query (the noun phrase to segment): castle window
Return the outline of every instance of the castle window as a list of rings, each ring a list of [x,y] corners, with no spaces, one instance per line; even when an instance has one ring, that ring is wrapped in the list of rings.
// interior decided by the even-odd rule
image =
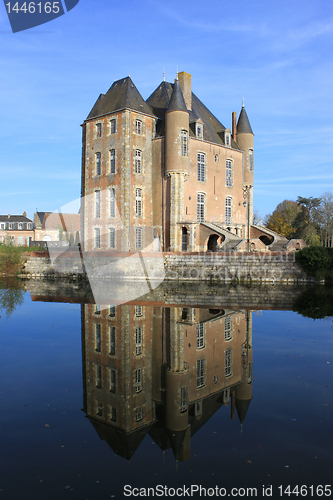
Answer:
[[[200,358],[202,359],[197,360],[196,369],[196,387],[199,388],[204,386],[205,384],[205,358]]]
[[[200,181],[204,182],[205,180],[205,159],[205,154],[201,153],[197,153],[197,175],[198,181]]]
[[[225,351],[225,376],[228,377],[232,375],[233,359],[233,353],[232,349],[229,349]]]
[[[134,159],[135,167],[135,173],[140,174],[142,173],[142,154],[141,150],[137,150],[139,149],[135,150],[135,161]]]
[[[98,403],[97,408],[97,415],[101,417],[103,414],[103,405],[102,403]]]
[[[135,133],[139,135],[142,135],[143,127],[142,121],[140,120],[136,120],[135,123]]]
[[[229,316],[228,315],[225,319],[225,341],[229,341],[232,340],[232,332],[231,317]]]
[[[115,188],[111,188],[110,191],[110,217],[115,217],[116,211],[115,191],[114,189]]]
[[[230,197],[226,197],[225,204],[225,222],[227,223],[231,223],[232,221],[232,198]]]
[[[199,400],[195,402],[195,408],[194,410],[195,416],[200,416],[202,413],[202,400]]]
[[[229,132],[225,132],[225,145],[229,147],[230,147],[231,143],[231,137]]]
[[[134,379],[134,389],[135,393],[138,393],[142,391],[142,369],[140,368],[135,370]]]
[[[102,367],[99,365],[97,365],[96,368],[96,386],[97,388],[101,388],[102,380]]]
[[[216,153],[215,155],[215,161],[216,163],[219,161],[219,157]]]
[[[101,123],[97,123],[96,126],[96,135],[97,139],[99,137],[101,137],[102,133],[102,125]]]
[[[143,228],[139,227],[135,229],[135,248],[137,249],[141,249],[142,247],[142,229]]]
[[[142,215],[142,190],[138,188],[138,189],[135,190],[135,213],[137,217],[141,217]]]
[[[142,327],[140,326],[135,329],[135,354],[138,355],[142,354]]]
[[[229,388],[223,391],[223,403],[225,404],[229,403],[230,399],[230,388]]]
[[[109,227],[109,239],[110,247],[111,249],[115,249],[116,245],[115,236],[115,228],[111,227],[110,229]]]
[[[95,351],[97,352],[101,352],[101,324],[97,324],[99,323],[95,324]]]
[[[99,152],[97,152],[95,156],[96,175],[101,175],[101,153]]]
[[[115,407],[110,407],[110,419],[112,422],[116,422],[117,418],[117,412]]]
[[[116,330],[114,326],[111,326],[109,329],[109,354],[111,355],[115,355],[115,338]]]
[[[109,316],[111,317],[115,317],[116,310],[115,306],[111,306],[109,309]]]
[[[27,229],[32,229],[33,227],[32,228],[33,224],[31,223],[27,223]]]
[[[180,412],[183,413],[187,411],[187,388],[186,386],[182,386],[180,390]]]
[[[96,218],[100,218],[100,191],[98,190],[96,191],[95,192],[95,216]]]
[[[99,228],[95,228],[94,233],[95,231],[95,248],[100,248],[100,230]]]
[[[228,187],[232,187],[233,185],[233,165],[232,160],[226,160],[226,186]]]
[[[182,130],[181,133],[181,156],[185,156],[186,157],[188,153],[187,154],[188,145],[188,141],[187,132],[186,130]]]
[[[199,123],[196,123],[196,137],[200,139],[204,138],[203,137],[203,125]]]
[[[143,313],[142,306],[135,306],[135,316],[138,317],[142,317]]]
[[[197,349],[201,349],[205,347],[204,336],[204,323],[200,323],[198,324],[197,325]]]
[[[95,304],[95,312],[93,312],[97,315],[101,314],[100,313],[100,306],[99,304]]]
[[[112,369],[110,369],[110,392],[115,394],[116,392],[116,370]]]
[[[110,133],[112,134],[116,133],[116,121],[115,119],[111,119],[110,122]]]
[[[249,150],[249,170],[252,171],[253,171],[253,150]]]
[[[113,150],[110,150],[110,173],[113,174],[115,173],[115,149],[111,149]]]
[[[22,223],[18,223],[18,228],[19,230],[23,229],[23,224]]]
[[[135,421],[138,422],[142,420],[143,416],[143,410],[142,406],[135,408]]]
[[[197,193],[197,218],[198,222],[200,222],[204,221],[205,215],[205,203],[204,194],[202,193]]]

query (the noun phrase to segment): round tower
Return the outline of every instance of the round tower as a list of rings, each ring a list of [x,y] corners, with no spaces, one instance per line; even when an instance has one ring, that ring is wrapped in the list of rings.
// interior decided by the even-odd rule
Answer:
[[[186,107],[182,91],[177,79],[174,84],[173,90],[168,108],[165,115],[165,175],[169,177],[170,187],[170,251],[177,251],[181,249],[181,233],[177,223],[182,221],[184,217],[184,183],[189,171],[189,113]]]
[[[243,105],[239,117],[236,129],[237,140],[237,144],[243,152],[243,188],[246,189],[248,206],[249,225],[252,225],[253,217],[253,184],[254,162],[253,139],[254,135],[243,103]],[[247,236],[249,238],[248,233]]]

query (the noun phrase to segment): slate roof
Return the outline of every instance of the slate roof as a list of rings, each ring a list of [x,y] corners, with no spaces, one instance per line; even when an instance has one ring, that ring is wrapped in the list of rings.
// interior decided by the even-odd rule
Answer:
[[[244,106],[243,106],[240,113],[237,125],[237,133],[250,133],[254,135]]]
[[[115,81],[106,94],[101,94],[87,117],[87,120],[115,112],[116,111],[124,109],[129,109],[154,116],[150,107],[144,100],[136,87],[130,77],[126,77],[117,81]]]
[[[167,112],[174,111],[183,111],[188,112],[186,106],[182,91],[178,80],[176,80],[173,86],[173,90],[172,93],[168,107]]]
[[[8,215],[0,215],[0,222],[4,222],[13,223],[18,222],[29,223],[33,222],[33,221],[25,216],[21,215],[10,215],[8,218]]]
[[[190,132],[190,136],[195,137],[195,122],[199,119],[201,119],[203,126],[203,140],[220,145],[224,145],[224,132],[226,128],[209,110],[197,97],[192,91],[192,110],[189,110]],[[165,130],[165,112],[170,110],[171,98],[175,84],[163,81],[148,98],[146,102],[152,110],[155,116],[159,118],[156,129],[157,136],[164,136]],[[231,148],[239,149],[236,143],[232,140]],[[177,80],[177,87],[179,84]]]

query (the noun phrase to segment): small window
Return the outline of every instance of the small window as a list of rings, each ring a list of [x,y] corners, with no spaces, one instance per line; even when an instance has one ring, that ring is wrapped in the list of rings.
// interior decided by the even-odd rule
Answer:
[[[143,418],[143,410],[142,406],[135,408],[135,421],[138,422],[142,420]]]
[[[142,154],[141,150],[135,150],[135,162],[134,160],[135,166],[135,173],[140,174],[142,173]]]
[[[196,379],[197,385],[196,383],[197,388],[203,387],[205,384],[204,377],[205,379],[205,359],[203,358],[198,360],[197,359],[196,372]]]
[[[202,413],[202,400],[199,400],[195,402],[195,416],[200,416]]]
[[[97,365],[96,368],[96,386],[97,388],[101,388],[102,384],[102,367],[99,365]]]
[[[182,321],[186,321],[188,318],[189,313],[189,309],[187,308],[182,308],[182,310],[181,317]]]
[[[225,132],[225,145],[229,147],[230,147],[231,143],[231,137],[229,132]]]
[[[23,245],[24,244],[24,240],[23,242],[24,239],[23,236],[19,236],[18,239],[18,245]]]
[[[135,123],[135,133],[139,135],[142,135],[143,129],[143,125],[141,120],[136,120]]]
[[[102,133],[102,125],[101,123],[97,123],[96,126],[96,136],[97,138],[101,137]]]
[[[109,242],[111,250],[116,248],[115,233],[115,228],[111,227],[110,229],[109,227]]]
[[[27,229],[32,229],[33,227],[32,228],[33,224],[32,223],[28,223],[27,225]]]
[[[232,198],[230,197],[226,197],[225,204],[225,222],[227,223],[231,223],[232,221]]]
[[[116,133],[116,121],[115,119],[111,119],[110,122],[110,133],[112,134]]]
[[[100,218],[101,199],[101,198],[99,189],[96,191],[95,192],[95,216],[96,218]]]
[[[115,193],[115,189],[113,188],[111,188],[109,192],[110,194],[110,217],[115,217],[116,213],[116,208]]]
[[[110,150],[110,173],[113,174],[115,173],[115,149],[111,149],[113,150]]]
[[[138,393],[142,391],[142,369],[140,368],[135,370],[134,379],[134,389],[135,393]]]
[[[115,317],[115,314],[116,310],[115,306],[111,306],[109,309],[109,316],[111,317]]]
[[[117,420],[117,411],[115,407],[110,407],[110,419],[112,422],[116,422]]]
[[[101,324],[95,324],[95,351],[97,352],[101,352]]]
[[[110,392],[115,394],[116,392],[116,370],[112,369],[110,369]]]
[[[135,354],[137,355],[141,355],[142,353],[142,327],[140,326],[135,329]]]
[[[142,229],[143,228],[139,227],[135,229],[135,248],[137,249],[141,249],[142,247]]]
[[[233,359],[233,353],[232,349],[229,349],[225,351],[225,376],[228,377],[232,375]]]
[[[200,323],[198,324],[197,325],[197,349],[201,349],[205,347],[204,334],[204,323]]]
[[[252,171],[253,171],[253,150],[249,150],[249,170]]]
[[[23,224],[22,223],[18,223],[18,229],[21,230],[23,229]]]
[[[13,223],[9,223],[9,229],[15,229],[15,224]]]
[[[116,330],[114,326],[110,326],[112,327],[109,327],[109,354],[111,355],[115,355],[115,342]]]
[[[218,381],[218,376],[216,375],[214,375],[213,381],[215,385]]]
[[[143,309],[142,306],[135,306],[135,316],[138,317],[142,317],[143,313]]]
[[[228,315],[225,319],[225,341],[228,341],[232,340],[232,330],[231,317],[229,316]]]
[[[97,408],[97,415],[101,417],[103,414],[103,405],[102,403],[98,403]]]
[[[197,218],[198,222],[203,222],[205,217],[205,205],[204,194],[202,193],[197,193]]]
[[[95,248],[100,248],[100,230],[99,228],[95,228]]]
[[[138,188],[139,189],[135,189],[135,213],[137,217],[141,217],[142,215],[142,190]]]
[[[185,158],[188,154],[187,150],[188,148],[188,139],[187,132],[186,130],[182,130],[181,133],[181,156],[185,156]]]
[[[226,160],[226,186],[228,187],[232,187],[233,185],[233,165],[232,160]]]
[[[187,387],[185,386],[180,388],[180,406],[179,408],[181,413],[183,413],[187,411]]]
[[[96,315],[100,315],[100,306],[99,304],[95,304],[95,313]]]
[[[101,153],[99,152],[97,152],[95,156],[96,170],[96,175],[101,175]]]
[[[223,403],[225,404],[229,403],[230,399],[230,388],[229,388],[223,391]]]
[[[204,138],[203,137],[203,125],[199,123],[196,123],[196,137],[200,139]]]
[[[216,164],[219,160],[219,157],[216,153],[215,158],[215,159]]]
[[[197,175],[198,181],[200,181],[204,182],[205,180],[205,154],[201,153],[197,153]]]

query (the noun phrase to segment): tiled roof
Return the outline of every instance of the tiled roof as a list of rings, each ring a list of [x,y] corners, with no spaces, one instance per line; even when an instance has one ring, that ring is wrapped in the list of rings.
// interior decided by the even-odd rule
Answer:
[[[92,109],[87,118],[87,120],[111,113],[123,109],[129,109],[153,116],[152,110],[144,100],[136,87],[130,77],[127,77],[114,82],[106,94],[101,94]]]
[[[253,132],[244,106],[243,106],[240,113],[237,125],[237,133],[249,133],[253,134]]]
[[[17,222],[30,223],[32,222],[32,220],[22,215],[0,215],[0,222],[4,222],[13,223]]]
[[[186,106],[181,87],[178,80],[176,80],[173,86],[173,89],[169,104],[167,110],[167,112],[174,111],[183,111],[187,112],[187,110]]]

